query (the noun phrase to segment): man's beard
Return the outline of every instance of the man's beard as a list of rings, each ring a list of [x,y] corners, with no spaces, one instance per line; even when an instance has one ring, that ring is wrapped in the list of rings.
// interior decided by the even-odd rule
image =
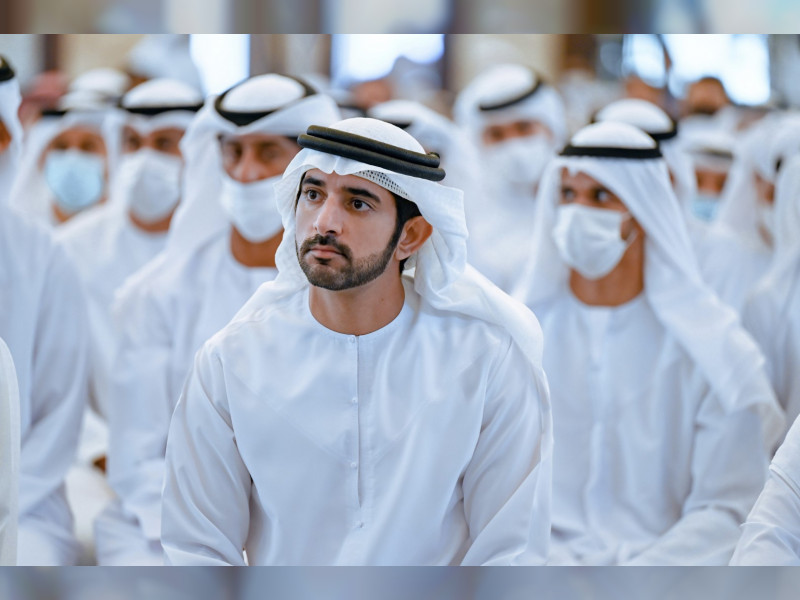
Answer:
[[[374,280],[384,272],[394,253],[399,237],[396,232],[383,250],[354,261],[349,247],[336,241],[335,237],[318,235],[306,239],[298,249],[296,244],[296,252],[300,266],[311,285],[334,291],[341,291],[361,286]],[[315,264],[309,263],[305,258],[307,254],[315,246],[328,246],[340,253],[346,264],[337,270],[329,266],[332,259],[324,259],[314,258]]]

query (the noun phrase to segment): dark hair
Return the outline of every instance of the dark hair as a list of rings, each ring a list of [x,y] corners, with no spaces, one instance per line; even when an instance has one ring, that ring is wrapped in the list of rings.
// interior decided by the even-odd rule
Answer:
[[[395,201],[397,218],[394,232],[391,239],[391,245],[395,247],[399,240],[405,225],[410,219],[421,215],[418,207],[415,203],[400,196],[390,191]],[[405,264],[408,259],[402,259],[399,266],[401,275],[405,267]]]

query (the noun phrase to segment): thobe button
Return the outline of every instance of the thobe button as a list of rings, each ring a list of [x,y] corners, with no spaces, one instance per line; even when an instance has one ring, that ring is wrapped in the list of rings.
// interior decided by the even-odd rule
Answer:
[[[351,404],[355,405],[358,404],[358,399],[357,397],[353,397],[351,400]]]
[[[358,522],[356,525],[357,528],[359,529],[363,529],[365,524],[363,523],[365,522]]]
[[[356,462],[352,462],[351,461],[350,466],[353,469],[357,469],[358,465],[358,463]]]
[[[349,336],[348,341],[350,344],[354,344],[356,341],[356,336]]]

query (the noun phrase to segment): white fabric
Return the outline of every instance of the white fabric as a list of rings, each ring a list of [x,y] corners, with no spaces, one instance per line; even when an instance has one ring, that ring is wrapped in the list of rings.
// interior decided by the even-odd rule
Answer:
[[[501,327],[430,306],[407,281],[405,307],[394,321],[378,331],[358,337],[335,333],[321,326],[309,312],[307,287],[281,298],[227,327],[202,348],[170,424],[162,522],[162,541],[168,563],[179,565],[243,564],[243,546],[251,565],[365,565],[542,564],[550,530],[546,507],[536,501],[550,495],[540,448],[546,418],[532,363]],[[459,349],[443,360],[448,347]]]
[[[552,235],[560,189],[562,169],[566,167],[571,173],[584,172],[618,196],[645,232],[645,253],[644,292],[659,321],[679,342],[705,374],[713,390],[728,410],[737,411],[750,406],[756,407],[763,419],[765,443],[769,446],[777,441],[783,426],[783,419],[764,372],[764,359],[753,340],[741,327],[736,313],[721,302],[703,282],[663,159],[636,160],[613,158],[576,157],[558,157],[551,164],[542,182],[530,254],[533,258],[517,294],[529,307],[566,290],[569,269],[559,257]],[[627,148],[652,148],[656,143],[639,129],[623,123],[605,122],[588,126],[574,135],[571,144],[579,146],[619,146]]]
[[[469,263],[507,293],[518,284],[521,270],[527,259],[526,252],[534,225],[536,181],[517,183],[504,173],[505,169],[492,168],[489,154],[499,153],[502,161],[506,146],[511,154],[505,160],[517,162],[514,158],[525,154],[524,146],[541,136],[532,136],[531,140],[516,138],[489,146],[483,145],[482,132],[486,126],[493,123],[506,123],[518,120],[536,120],[546,125],[553,135],[553,140],[547,139],[549,153],[542,153],[541,148],[531,147],[529,154],[531,160],[538,156],[537,169],[546,164],[548,156],[563,145],[566,135],[566,119],[562,100],[555,89],[545,84],[532,96],[507,108],[490,111],[479,111],[479,104],[517,96],[532,87],[536,76],[531,70],[520,65],[501,65],[492,68],[478,76],[459,94],[454,107],[455,120],[467,133],[470,140],[479,151],[482,185],[477,194],[468,195],[465,202],[470,235],[468,243]]]
[[[800,414],[800,372],[797,368],[800,360],[800,157],[793,157],[782,169],[777,182],[775,205],[778,226],[776,231],[774,255],[764,278],[754,292],[743,311],[743,322],[759,344],[767,359],[767,368],[773,387],[790,423]]]
[[[230,236],[225,232],[181,262],[161,262],[144,278],[137,277],[123,288],[115,305],[115,324],[119,335],[112,372],[110,394],[113,399],[109,422],[111,430],[108,469],[109,481],[119,497],[96,524],[99,563],[107,565],[131,565],[131,547],[159,541],[161,526],[161,492],[164,468],[164,456],[170,419],[196,352],[206,340],[228,323],[261,284],[274,278],[278,271],[268,268],[248,268],[238,263],[230,252]],[[121,522],[131,524],[123,529]],[[141,558],[136,564],[146,564]]]
[[[72,531],[72,519],[64,494],[64,477],[75,454],[86,392],[88,361],[88,326],[84,299],[78,278],[63,252],[40,226],[4,206],[0,211],[0,314],[0,336],[5,340],[13,356],[19,382],[21,433],[18,564],[67,565],[75,563],[77,550]]]
[[[72,81],[69,85],[69,92],[88,92],[98,94],[109,102],[121,98],[131,85],[131,78],[124,72],[114,68],[103,67],[89,70],[81,74]]]
[[[324,356],[339,357],[347,350],[348,369],[331,373],[328,360],[307,364],[325,366],[302,379],[266,376],[235,359],[236,379],[260,396],[262,386],[275,386],[274,405],[297,427],[302,421],[288,413],[302,408],[318,396],[309,390],[324,389],[346,399],[344,405],[320,404],[320,410],[332,410],[347,449],[331,443],[329,418],[299,425],[328,452],[321,453],[277,419],[272,425],[287,435],[283,442],[297,451],[298,464],[319,468],[319,475],[308,476],[309,484],[324,486],[300,497],[330,496],[324,485],[341,485],[329,510],[318,506],[306,514],[295,510],[297,495],[260,497],[253,508],[248,553],[251,563],[372,564],[419,564],[536,562],[542,558],[548,531],[551,430],[547,384],[541,368],[542,339],[535,316],[490,284],[466,264],[466,230],[460,191],[363,163],[305,149],[293,160],[277,188],[285,235],[275,257],[279,272],[275,281],[262,285],[227,328],[204,347],[173,419],[168,446],[162,536],[168,560],[174,563],[215,562],[241,563],[241,549],[247,534],[248,468],[252,470],[256,489],[281,490],[260,478],[273,476],[248,458],[246,465],[230,441],[229,413],[240,428],[253,420],[232,415],[249,406],[247,388],[236,383],[227,393],[210,356],[231,351],[248,361],[257,360],[273,345],[287,365],[275,367],[275,373],[292,373],[297,355],[307,355],[310,343]],[[408,264],[415,267],[413,278],[406,280],[406,303],[400,316],[388,326],[364,337],[338,335],[319,325],[308,312],[307,281],[298,264],[295,249],[294,203],[302,175],[313,168],[345,175],[369,171],[382,173],[409,193],[434,232]],[[485,443],[474,437],[469,452],[453,449],[452,462],[435,466],[419,451],[436,437],[426,419],[412,418],[424,405],[443,411],[442,422],[453,423],[453,444],[465,441],[454,430],[465,426],[476,436],[484,413],[491,421],[497,397],[471,383],[464,385],[464,406],[429,399],[450,397],[451,386],[464,384],[472,373],[485,372],[491,361],[477,363],[477,353],[486,356],[487,338],[457,354],[459,360],[441,360],[453,341],[488,328],[507,336],[508,360],[519,365],[493,383],[515,387],[516,417],[503,442],[528,450],[501,452],[514,463],[496,471],[502,482],[491,483],[489,472],[479,486],[467,477],[463,485],[465,516],[445,517],[462,491],[454,489],[454,463],[472,473],[483,469],[496,448],[494,435],[511,423],[486,423]],[[208,435],[223,435],[213,477],[186,481],[184,463],[196,448],[192,423],[210,418]],[[334,127],[421,153],[422,147],[404,131],[375,119],[348,119]],[[398,493],[389,493],[384,502],[369,499],[376,520],[354,531],[354,494],[362,480],[364,491],[391,489],[414,488],[414,500],[400,507]],[[362,455],[363,471],[338,457],[355,455],[357,428],[352,415],[364,410],[363,418],[380,425],[363,448],[381,452],[392,466],[378,470],[377,455]],[[225,487],[213,478],[222,477],[238,490],[243,520],[229,519],[229,499],[221,506],[218,491]],[[327,529],[326,543],[311,549],[304,543],[306,527]],[[414,538],[431,527],[450,530],[440,546]],[[193,536],[215,540],[205,558],[193,550]],[[285,538],[268,535],[263,527],[283,527],[298,532]],[[282,506],[277,522],[270,522],[262,501]],[[217,414],[200,386],[214,378],[211,400],[223,411]],[[223,510],[217,523],[196,517],[207,509]],[[247,431],[238,438],[241,451],[249,455]],[[360,396],[365,408],[345,404]],[[409,399],[399,406],[389,400],[396,396]],[[394,423],[408,423],[408,431],[395,430]],[[496,534],[507,535],[505,551]],[[472,535],[472,550],[468,550],[465,535]],[[497,513],[502,496],[508,505]],[[407,474],[396,478],[395,466]],[[235,342],[241,331],[243,347]],[[372,519],[371,509],[361,517]]]
[[[6,151],[0,154],[0,205],[7,204],[14,179],[16,178],[23,147],[23,129],[18,117],[18,111],[21,99],[18,81],[15,77],[4,82],[0,82],[0,118],[11,136],[11,142]]]
[[[20,435],[19,390],[12,356],[6,344],[0,338],[0,516],[0,566],[14,566],[17,560],[17,532],[19,487]]]
[[[147,263],[166,247],[167,232],[153,233],[140,230],[124,215],[119,214],[115,207],[108,205],[98,207],[76,217],[58,230],[58,238],[77,269],[86,289],[92,335],[94,340],[92,355],[92,399],[94,408],[102,415],[107,415],[109,408],[108,404],[115,401],[108,393],[108,378],[111,372],[113,352],[115,345],[115,332],[111,315],[111,307],[117,290],[127,278]]]
[[[796,419],[771,463],[769,478],[762,492],[742,528],[741,537],[731,561],[731,565],[777,566],[800,566],[800,419]]]
[[[755,183],[756,172],[766,181],[774,183],[776,161],[785,145],[786,138],[781,138],[780,133],[787,125],[787,115],[774,113],[767,116],[750,129],[745,132],[738,141],[734,162],[732,166],[722,194],[721,203],[715,226],[728,229],[752,246],[769,251],[771,247],[758,230],[758,199]],[[791,130],[798,134],[797,127],[800,123],[794,118],[788,120]]]
[[[554,430],[553,531],[550,563],[596,565],[692,565],[727,564],[738,538],[738,528],[763,486],[768,458],[762,435],[760,418],[752,408],[733,410],[723,405],[696,362],[659,321],[644,294],[619,307],[585,306],[569,292],[532,306],[541,321],[547,345],[544,364],[552,389]]]

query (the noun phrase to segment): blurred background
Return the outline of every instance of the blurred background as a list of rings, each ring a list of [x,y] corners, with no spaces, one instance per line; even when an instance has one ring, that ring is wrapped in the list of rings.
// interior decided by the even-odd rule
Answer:
[[[572,130],[587,122],[595,110],[621,96],[641,97],[656,102],[676,118],[694,110],[688,91],[690,84],[704,77],[716,77],[724,86],[723,98],[712,101],[741,108],[738,118],[747,120],[767,108],[800,106],[800,35],[764,34],[419,34],[8,34],[0,36],[0,53],[7,56],[17,71],[25,95],[21,115],[26,125],[34,121],[42,110],[54,107],[78,75],[95,68],[111,67],[128,73],[131,85],[153,77],[177,77],[207,93],[218,93],[249,76],[273,71],[303,77],[317,87],[333,95],[342,106],[362,110],[393,97],[419,101],[449,116],[455,95],[477,74],[495,63],[516,62],[533,67],[548,81],[557,85],[567,101]]]
[[[234,3],[221,0],[17,0],[4,0],[0,7],[0,32],[76,32],[117,33],[144,32],[239,32],[332,33],[336,32],[403,33],[439,32],[460,33],[663,31],[694,33],[734,31],[789,33],[795,28],[800,6],[789,0],[764,0],[758,3],[747,0],[616,0],[601,3],[594,0],[444,0],[406,0],[401,3],[378,3],[365,0],[243,0]]]

